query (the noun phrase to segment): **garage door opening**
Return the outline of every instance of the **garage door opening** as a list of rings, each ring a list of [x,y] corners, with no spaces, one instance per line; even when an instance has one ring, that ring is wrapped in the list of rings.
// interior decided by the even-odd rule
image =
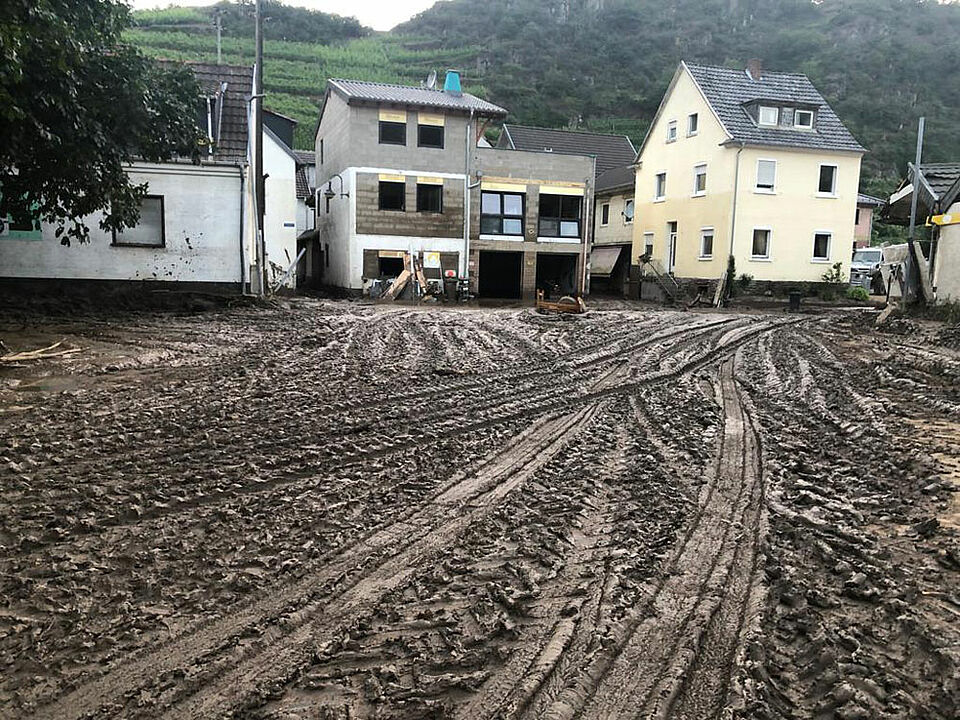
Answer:
[[[577,289],[576,276],[578,255],[574,254],[537,253],[536,288],[544,292],[545,297],[555,299],[565,295],[573,295]]]
[[[515,252],[481,251],[479,255],[478,284],[479,296],[485,298],[510,299],[521,299],[522,258],[524,253]]]

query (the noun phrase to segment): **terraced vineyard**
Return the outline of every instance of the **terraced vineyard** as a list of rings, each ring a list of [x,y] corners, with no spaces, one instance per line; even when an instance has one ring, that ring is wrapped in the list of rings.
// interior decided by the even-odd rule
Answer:
[[[960,354],[928,337],[870,334],[862,317],[652,312],[610,309],[575,318],[542,317],[527,310],[422,309],[297,300],[282,309],[246,309],[200,315],[24,319],[30,337],[62,337],[86,351],[54,364],[5,370],[0,398],[5,444],[0,472],[0,663],[0,717],[504,718],[954,717],[958,701],[958,507],[951,494],[960,476]]]

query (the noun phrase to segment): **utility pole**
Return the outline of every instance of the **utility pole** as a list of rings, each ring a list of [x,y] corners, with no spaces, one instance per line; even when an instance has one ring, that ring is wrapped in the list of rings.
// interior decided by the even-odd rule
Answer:
[[[920,173],[925,125],[925,117],[919,117],[918,131],[913,178],[913,190],[911,198],[911,204],[908,239],[908,247],[917,281],[917,290],[920,297],[925,301],[927,300],[924,284],[924,269],[919,260],[919,254],[915,241],[916,221],[919,191],[921,186]]]
[[[260,295],[266,295],[268,273],[264,231],[264,197],[263,138],[263,117],[262,108],[264,96],[263,89],[263,31],[262,0],[256,0],[255,13],[255,39],[256,51],[254,89],[254,131],[255,144],[254,173],[256,213],[258,269],[259,273]]]

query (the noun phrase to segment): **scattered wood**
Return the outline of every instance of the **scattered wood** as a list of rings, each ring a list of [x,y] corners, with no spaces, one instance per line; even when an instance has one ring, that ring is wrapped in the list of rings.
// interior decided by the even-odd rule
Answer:
[[[63,341],[59,341],[47,347],[35,350],[9,353],[0,356],[0,363],[13,363],[62,357],[74,354],[82,351],[82,348],[74,348],[59,350],[56,349],[63,344]]]
[[[387,292],[382,296],[386,300],[394,300],[404,289],[412,277],[412,273],[408,269],[404,269],[397,277],[391,285]]]

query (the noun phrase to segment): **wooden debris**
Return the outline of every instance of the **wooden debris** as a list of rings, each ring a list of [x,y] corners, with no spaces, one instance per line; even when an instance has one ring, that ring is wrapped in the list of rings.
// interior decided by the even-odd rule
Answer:
[[[81,352],[83,348],[75,348],[60,350],[55,350],[64,343],[59,341],[47,347],[35,350],[9,353],[0,356],[0,362],[5,363],[14,363],[26,361],[39,360],[66,356]]]

